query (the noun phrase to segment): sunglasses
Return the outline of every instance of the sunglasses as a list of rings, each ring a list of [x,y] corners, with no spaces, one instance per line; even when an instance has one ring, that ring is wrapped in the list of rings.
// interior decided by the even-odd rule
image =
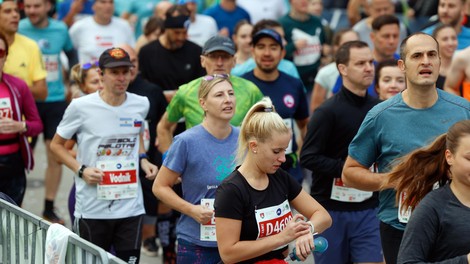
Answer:
[[[4,58],[6,55],[6,49],[0,49],[0,58]]]
[[[207,81],[211,81],[217,78],[228,79],[230,77],[229,74],[214,74],[210,75],[207,75],[203,77],[203,80]]]
[[[94,61],[96,62],[90,62],[82,64],[81,68],[84,70],[87,70],[93,67],[93,66],[97,66],[98,68],[99,64],[98,61]]]
[[[233,56],[227,53],[223,52],[224,53],[211,53],[204,55],[207,57],[212,60],[218,60],[220,58],[225,61],[228,60],[233,57]]]

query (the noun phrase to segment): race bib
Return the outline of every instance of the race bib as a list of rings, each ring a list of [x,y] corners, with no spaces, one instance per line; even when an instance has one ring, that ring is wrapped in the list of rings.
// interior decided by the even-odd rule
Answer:
[[[406,192],[401,192],[399,196],[398,216],[398,219],[400,223],[408,223],[412,211],[410,206],[405,210],[407,211],[402,211],[402,203],[406,198],[407,195]]]
[[[53,54],[49,55],[47,54],[43,54],[43,59],[47,73],[46,82],[51,82],[58,81],[60,72],[59,69],[59,55],[57,54]]]
[[[101,169],[104,173],[102,182],[97,185],[97,195],[98,199],[104,200],[127,199],[137,197],[138,190],[137,175],[137,163],[133,160],[118,160],[98,161],[97,164],[97,168]]]
[[[293,152],[292,147],[293,149],[293,132],[294,134],[293,127],[293,119],[289,118],[285,119],[283,119],[283,120],[287,127],[289,127],[291,129],[292,135],[285,153],[287,155],[292,153]]]
[[[148,152],[150,144],[150,136],[149,127],[149,123],[146,119],[144,122],[144,126],[143,139],[145,152]]]
[[[332,189],[330,198],[337,201],[355,203],[362,202],[372,197],[373,193],[374,192],[363,191],[348,187],[345,186],[341,178],[334,178],[333,181]]]
[[[321,56],[321,51],[322,47],[320,41],[319,36],[321,32],[321,28],[317,28],[315,35],[311,35],[301,30],[294,28],[292,31],[292,37],[293,41],[301,40],[303,39],[307,41],[307,45],[304,48],[295,50],[293,56],[293,61],[296,66],[306,66],[315,64],[319,60]]]
[[[12,117],[12,111],[10,98],[0,98],[0,117],[3,118],[7,118],[11,119]]]
[[[257,210],[255,210],[255,214],[258,228],[258,239],[273,235],[280,233],[286,226],[289,221],[292,220],[293,216],[290,207],[289,203],[286,199],[284,202],[278,205],[265,208]],[[281,248],[285,246],[281,246]]]
[[[203,241],[216,241],[216,234],[215,219],[214,215],[213,215],[210,221],[204,224],[200,224],[200,240]],[[214,210],[214,199],[210,199],[205,198],[201,199],[201,205],[206,208],[213,210]]]

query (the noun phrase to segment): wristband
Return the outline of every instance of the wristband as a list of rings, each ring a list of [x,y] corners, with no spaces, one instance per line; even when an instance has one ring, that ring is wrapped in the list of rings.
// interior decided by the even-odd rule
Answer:
[[[147,159],[148,161],[148,157],[146,153],[140,153],[139,156],[139,162],[143,159]]]
[[[84,171],[87,167],[88,166],[82,165],[78,171],[77,173],[79,178],[83,178],[83,173]]]
[[[315,229],[314,224],[310,221],[307,222],[310,226],[311,231],[310,229],[311,233],[311,234],[315,235],[316,233],[315,234]]]

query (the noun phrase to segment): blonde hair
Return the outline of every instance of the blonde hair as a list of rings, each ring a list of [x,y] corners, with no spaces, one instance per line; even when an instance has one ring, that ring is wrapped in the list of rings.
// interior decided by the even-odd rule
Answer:
[[[284,122],[280,115],[276,112],[271,100],[269,97],[264,97],[263,99],[252,106],[244,118],[241,126],[238,141],[238,147],[236,157],[237,164],[242,164],[247,155],[249,141],[254,139],[260,142],[264,142],[267,140],[271,139],[273,133],[276,132],[281,134],[290,133],[290,129]]]
[[[93,69],[97,70],[98,66],[96,63],[92,63],[90,67],[86,69],[83,69],[82,64],[78,63],[73,66],[70,71],[70,80],[71,80],[75,83],[82,89],[81,87],[83,87],[85,80],[87,76],[88,71],[89,71]]]
[[[224,82],[224,81],[228,82],[232,87],[232,84],[227,75],[227,78],[218,76],[219,75],[216,75],[212,78],[214,79],[208,80],[208,81],[204,79],[205,77],[201,80],[201,83],[199,87],[198,94],[198,98],[202,99],[206,99],[209,93],[212,89],[214,87],[218,84]]]

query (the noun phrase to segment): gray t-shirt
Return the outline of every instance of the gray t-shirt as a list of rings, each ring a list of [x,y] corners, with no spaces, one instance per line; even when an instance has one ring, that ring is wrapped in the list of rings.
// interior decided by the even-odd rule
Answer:
[[[462,204],[453,193],[449,185],[445,186],[430,193],[423,199],[412,214],[405,230],[398,257],[398,263],[426,263],[467,264],[467,255],[470,251],[470,226],[468,222],[470,218],[470,208]]]

